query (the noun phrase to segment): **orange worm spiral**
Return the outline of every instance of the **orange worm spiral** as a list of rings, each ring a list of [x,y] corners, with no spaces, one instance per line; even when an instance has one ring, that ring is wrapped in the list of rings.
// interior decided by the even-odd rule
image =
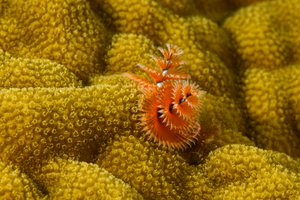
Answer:
[[[121,74],[125,77],[129,78],[137,83],[142,87],[142,91],[144,95],[140,105],[142,114],[139,115],[143,129],[150,138],[162,145],[171,148],[184,150],[188,146],[190,146],[196,140],[201,128],[198,122],[201,106],[201,98],[203,93],[197,85],[188,80],[190,77],[181,65],[186,63],[182,55],[184,51],[175,45],[170,44],[166,44],[167,48],[168,49],[158,48],[165,58],[161,58],[153,55],[150,56],[158,63],[160,70],[149,67],[139,63],[138,66],[148,73],[151,78],[151,81],[145,77],[127,73]]]

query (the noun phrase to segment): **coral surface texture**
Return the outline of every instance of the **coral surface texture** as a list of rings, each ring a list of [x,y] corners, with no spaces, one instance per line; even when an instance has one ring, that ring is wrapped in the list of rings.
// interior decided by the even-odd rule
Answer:
[[[103,199],[198,200],[203,199],[300,200],[300,4],[300,0],[84,0],[0,0],[0,199],[91,200]],[[161,91],[146,97],[140,85],[121,75],[127,73],[150,80],[148,74],[136,64],[141,63],[146,66],[156,66],[157,57],[163,57],[159,48],[167,45],[175,45],[181,49],[185,61],[180,63],[188,75],[190,83],[197,85],[201,91],[200,107],[189,113],[193,121],[180,115],[186,122],[179,124],[180,120],[163,130],[172,130],[176,125],[181,127],[176,139],[185,138],[197,126],[197,134],[180,148],[175,145],[165,145],[159,137],[153,141],[149,136],[156,134],[144,128],[148,110],[140,108],[141,102],[146,102],[160,124],[167,124],[160,119],[167,115],[172,116],[175,109],[185,109],[184,104],[189,105],[194,97],[193,89],[185,90],[185,96],[176,100],[176,105],[170,103],[165,112],[157,101],[163,95],[174,101]],[[170,64],[167,58],[165,64]]]

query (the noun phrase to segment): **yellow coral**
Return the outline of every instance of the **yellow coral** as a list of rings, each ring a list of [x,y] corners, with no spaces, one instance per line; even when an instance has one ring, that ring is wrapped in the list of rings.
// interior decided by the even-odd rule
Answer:
[[[120,74],[123,72],[129,72],[139,74],[144,71],[137,67],[136,66],[137,63],[144,63],[145,65],[149,65],[154,64],[152,60],[149,55],[154,54],[153,52],[157,50],[154,46],[153,41],[142,35],[128,34],[117,34],[113,36],[111,46],[110,46],[106,56],[106,61],[107,65],[104,73],[105,75]],[[126,55],[125,57],[120,55]]]
[[[212,152],[206,159],[206,163],[197,167],[187,165],[177,153],[163,149],[152,148],[150,142],[145,142],[143,138],[138,139],[132,136],[124,137],[116,137],[99,158],[98,164],[117,177],[129,183],[147,199],[165,199],[169,198],[174,199],[236,199],[240,198],[266,199],[279,198],[284,199],[300,197],[300,178],[298,173],[300,172],[299,164],[290,157],[284,154],[260,149],[243,145],[228,145]]]
[[[239,56],[238,58],[240,70],[239,81],[245,103],[246,112],[249,116],[248,125],[251,136],[255,141],[259,147],[284,152],[291,156],[300,157],[300,150],[298,147],[300,142],[299,133],[299,111],[299,89],[300,85],[299,81],[300,67],[298,63],[299,52],[298,48],[300,44],[298,35],[300,16],[299,12],[300,8],[298,0],[291,0],[289,1],[281,1],[267,2],[248,7],[240,10],[232,17],[227,19],[224,26],[230,33]]]
[[[242,145],[228,145],[213,152],[207,157],[206,162],[203,166],[198,166],[196,171],[192,171],[186,182],[186,187],[188,188],[190,199],[220,199],[299,199],[300,195],[299,163],[294,160],[290,157],[282,153],[263,150],[256,147],[250,147]]]
[[[159,45],[164,46],[167,42],[181,47],[185,51],[185,56],[188,60],[187,67],[190,71],[193,78],[201,84],[206,89],[219,96],[230,95],[233,85],[232,79],[230,70],[223,64],[231,64],[233,55],[229,53],[233,52],[228,36],[218,25],[211,21],[198,16],[188,17],[180,17],[171,13],[170,10],[160,7],[158,3],[154,1],[143,1],[139,4],[133,5],[135,1],[111,0],[99,1],[99,7],[105,14],[106,23],[113,21],[114,28],[121,32],[139,35],[141,34],[152,40]],[[219,70],[223,76],[217,76]],[[125,48],[120,45],[119,48]],[[206,51],[204,47],[210,50]],[[141,43],[137,40],[137,44]]]
[[[168,0],[88,0],[40,0],[7,0],[0,3],[0,168],[1,185],[0,196],[8,198],[46,199],[65,198],[98,199],[107,198],[158,199],[300,199],[299,142],[300,118],[299,63],[299,0],[256,0],[204,1],[180,0],[175,2]],[[206,93],[203,98],[203,107],[199,122],[202,128],[197,143],[187,151],[181,152],[165,149],[150,141],[146,141],[139,126],[137,101],[141,98],[139,88],[132,82],[119,76],[122,72],[141,73],[136,63],[152,64],[148,54],[158,54],[157,47],[170,43],[181,47],[187,60],[187,68],[193,79]]]
[[[49,195],[50,199],[121,199],[129,199],[140,200],[144,198],[134,189],[129,185],[120,180],[116,178],[105,170],[101,168],[94,164],[90,164],[83,162],[68,161],[57,157],[54,161],[50,161],[46,166],[43,166],[41,173],[38,174],[36,178],[38,180],[44,184]]]
[[[44,195],[34,182],[24,173],[17,167],[6,163],[0,162],[0,195],[1,199],[18,199],[22,200],[29,199],[46,199],[47,197],[48,196]]]
[[[62,0],[52,1],[45,0],[37,1],[12,0],[2,5],[2,11],[5,15],[1,15],[0,24],[0,46],[3,50],[8,52],[14,57],[35,58],[48,59],[64,65],[72,72],[82,79],[86,80],[95,73],[101,72],[101,55],[103,55],[103,47],[105,44],[105,28],[96,15],[91,11],[88,3],[82,0],[76,1],[77,0],[66,1]]]
[[[208,1],[202,0],[194,0],[195,7],[199,10],[201,14],[210,19],[214,21],[220,22],[220,21],[224,20],[224,18],[228,16],[238,9],[258,2],[266,1],[268,0],[229,0],[225,1],[221,0],[212,0]]]
[[[169,198],[176,199],[185,199],[186,195],[184,193],[185,176],[189,169],[190,168],[178,154],[155,148],[148,142],[143,142],[144,138],[140,138],[140,140],[132,136],[126,137],[117,137],[112,142],[112,144],[106,148],[105,152],[101,152],[98,163],[99,166],[104,168],[117,177],[132,185],[133,187],[147,199],[165,199]]]
[[[137,111],[136,100],[138,93],[136,87],[127,80],[118,76],[113,84],[104,84],[82,88],[28,88],[7,90],[3,89],[0,94],[0,119],[1,123],[0,132],[0,158],[3,160],[9,160],[23,166],[26,170],[39,169],[42,161],[50,156],[65,156],[87,161],[93,161],[98,154],[98,149],[102,146],[112,137],[121,130],[136,135]]]
[[[65,87],[81,87],[82,85],[81,81],[79,81],[77,77],[64,66],[54,62],[50,62],[46,59],[31,59],[19,57],[17,58],[12,57],[8,52],[4,53],[3,50],[0,50],[0,78],[1,76],[0,84],[0,88],[8,88],[47,87],[58,87],[56,88]]]

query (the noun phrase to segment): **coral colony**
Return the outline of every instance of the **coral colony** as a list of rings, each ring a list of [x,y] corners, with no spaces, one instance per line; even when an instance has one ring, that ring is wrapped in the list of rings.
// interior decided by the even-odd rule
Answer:
[[[200,133],[200,125],[198,122],[201,104],[202,91],[195,84],[190,81],[190,77],[182,67],[186,62],[182,55],[184,51],[175,45],[170,44],[166,44],[167,49],[162,48],[158,48],[165,58],[163,58],[151,55],[161,69],[149,67],[139,63],[138,66],[142,68],[151,78],[136,75],[127,73],[123,73],[122,75],[133,80],[141,86],[143,94],[143,98],[140,104],[141,111],[140,118],[143,129],[150,138],[162,145],[171,148],[184,150],[196,140],[196,136]]]

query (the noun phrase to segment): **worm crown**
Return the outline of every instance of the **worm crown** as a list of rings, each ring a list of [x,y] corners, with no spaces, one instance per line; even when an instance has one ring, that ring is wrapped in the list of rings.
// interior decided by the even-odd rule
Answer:
[[[154,55],[150,55],[156,62],[159,65],[160,69],[156,69],[144,65],[140,63],[136,64],[140,67],[150,76],[150,80],[145,77],[127,73],[123,73],[122,75],[136,82],[142,87],[143,97],[140,107],[142,114],[139,115],[143,129],[150,138],[162,145],[171,148],[184,150],[194,142],[201,129],[198,121],[201,105],[202,92],[197,85],[191,82],[189,74],[181,66],[186,63],[185,59],[183,57],[183,50],[175,45],[166,43],[167,49],[162,48],[158,48],[164,57],[162,58]]]

